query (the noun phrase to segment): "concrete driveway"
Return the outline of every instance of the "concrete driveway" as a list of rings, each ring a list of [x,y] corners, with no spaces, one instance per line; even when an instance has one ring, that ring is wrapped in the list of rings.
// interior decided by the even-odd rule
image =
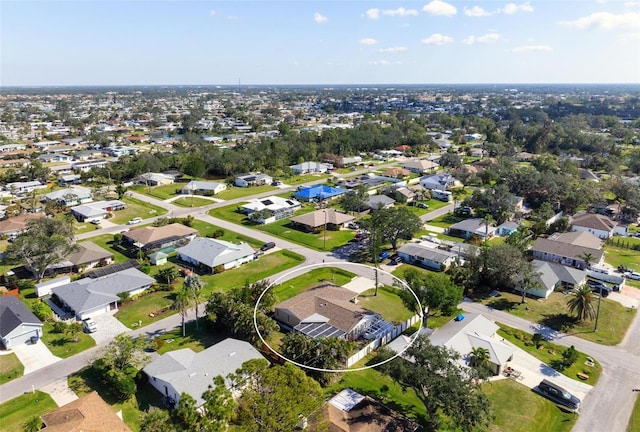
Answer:
[[[34,344],[29,343],[25,344],[21,344],[15,347],[12,347],[12,350],[24,366],[24,375],[26,375],[37,370],[48,366],[61,360],[61,358],[54,356],[48,348],[41,340]]]
[[[118,335],[129,331],[131,330],[115,318],[111,313],[95,316],[94,319],[97,325],[97,331],[89,335],[94,338],[94,339],[98,345],[104,342],[108,342],[114,339]]]

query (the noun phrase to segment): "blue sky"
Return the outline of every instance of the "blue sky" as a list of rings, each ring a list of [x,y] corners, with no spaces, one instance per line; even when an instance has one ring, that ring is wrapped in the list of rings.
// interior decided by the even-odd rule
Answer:
[[[157,1],[153,0],[109,1],[0,0],[0,85],[80,85],[195,84],[242,84],[508,83],[640,83],[640,1],[591,0],[510,2],[506,1],[373,1],[359,0],[323,1],[301,0],[279,1]]]

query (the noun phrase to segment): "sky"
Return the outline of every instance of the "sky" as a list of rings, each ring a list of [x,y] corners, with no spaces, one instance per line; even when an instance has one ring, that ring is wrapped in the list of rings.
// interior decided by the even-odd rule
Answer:
[[[115,0],[106,1],[0,0],[0,86],[144,85],[323,84],[552,83],[640,83],[640,0],[553,0],[516,2],[489,0],[471,1],[427,0],[417,1],[321,0],[197,1]]]

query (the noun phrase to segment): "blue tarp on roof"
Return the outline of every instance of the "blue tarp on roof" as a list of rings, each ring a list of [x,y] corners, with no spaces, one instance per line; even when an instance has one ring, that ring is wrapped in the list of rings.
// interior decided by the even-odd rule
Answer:
[[[312,187],[306,188],[296,192],[294,195],[297,199],[304,201],[309,201],[315,199],[326,199],[334,197],[345,193],[346,189],[336,188],[324,185],[318,185]]]

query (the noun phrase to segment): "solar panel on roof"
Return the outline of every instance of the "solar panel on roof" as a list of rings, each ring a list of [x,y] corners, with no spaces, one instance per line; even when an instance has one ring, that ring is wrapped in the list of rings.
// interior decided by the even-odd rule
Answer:
[[[271,205],[274,203],[271,200],[267,199],[260,202],[262,203],[262,204],[266,206]]]

